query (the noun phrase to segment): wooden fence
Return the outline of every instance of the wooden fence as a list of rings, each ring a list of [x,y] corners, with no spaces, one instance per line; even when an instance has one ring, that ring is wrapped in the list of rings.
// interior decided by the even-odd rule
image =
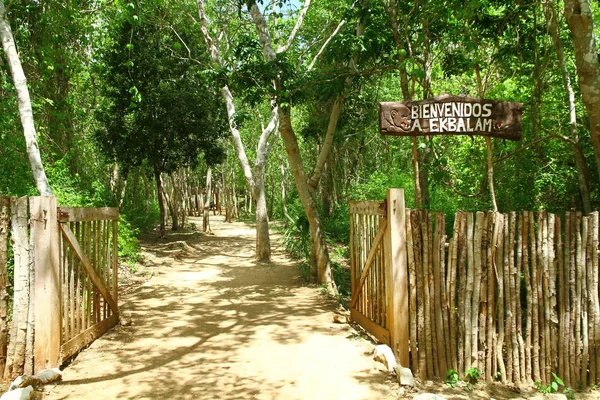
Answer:
[[[107,208],[58,208],[54,197],[9,198],[0,196],[0,371],[7,380],[24,373],[30,374],[49,367],[56,367],[118,323],[117,273],[117,236],[118,210]],[[8,322],[9,283],[6,277],[8,264],[14,266],[12,321]]]
[[[574,388],[600,383],[600,319],[598,261],[599,217],[597,212],[585,217],[581,213],[567,212],[564,218],[545,212],[513,212],[506,214],[489,212],[457,213],[451,235],[447,241],[444,214],[437,212],[407,209],[404,229],[406,236],[405,256],[407,261],[408,287],[379,275],[366,279],[356,302],[377,309],[378,299],[365,294],[381,283],[371,281],[383,280],[388,291],[407,290],[409,339],[402,343],[410,349],[409,365],[415,375],[423,379],[436,377],[445,378],[448,370],[455,369],[462,375],[471,368],[479,368],[486,380],[500,380],[514,383],[551,382],[553,372]],[[368,241],[360,248],[356,236],[351,246],[353,273],[357,277],[363,270],[365,255],[370,250]],[[351,219],[354,231],[373,231],[355,204],[351,210]],[[374,314],[367,314],[373,325],[390,318],[389,311],[378,319]],[[370,207],[386,209],[384,201],[378,207],[374,202]]]

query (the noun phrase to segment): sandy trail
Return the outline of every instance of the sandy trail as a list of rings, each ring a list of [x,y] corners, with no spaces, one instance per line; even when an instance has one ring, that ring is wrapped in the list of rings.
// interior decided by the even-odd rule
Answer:
[[[214,237],[195,232],[169,234],[167,240],[148,240],[142,244],[147,265],[154,274],[149,281],[122,297],[121,309],[132,317],[133,325],[115,328],[83,351],[65,371],[62,383],[46,388],[46,399],[377,399],[393,398],[387,374],[377,370],[370,354],[373,345],[358,337],[350,326],[333,324],[331,312],[336,306],[317,292],[317,288],[304,286],[297,276],[297,266],[284,255],[276,238],[273,244],[274,252],[272,264],[254,263],[253,252],[255,239],[253,227],[242,223],[225,224],[219,216],[211,218]],[[191,220],[200,227],[200,219]]]

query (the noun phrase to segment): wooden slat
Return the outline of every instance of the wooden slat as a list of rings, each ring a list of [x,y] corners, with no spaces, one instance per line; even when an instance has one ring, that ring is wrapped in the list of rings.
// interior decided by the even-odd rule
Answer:
[[[116,304],[118,304],[118,220],[114,220],[112,223],[112,276],[113,294],[113,298]],[[114,311],[115,315],[118,311]]]
[[[119,216],[118,208],[110,208],[106,207],[102,208],[72,207],[60,207],[59,210],[58,217],[61,222],[82,222],[104,220],[118,220]]]
[[[386,216],[385,201],[349,201],[348,204],[350,214],[375,215],[382,216]]]
[[[352,298],[351,300],[350,307],[355,307],[357,301],[361,290],[371,268],[379,246],[381,242],[386,230],[387,224],[386,220],[382,220],[380,224],[379,229],[376,235],[368,255],[357,286],[353,290]]]
[[[445,314],[445,305],[442,301],[443,287],[442,283],[444,270],[443,263],[439,254],[444,251],[439,247],[443,245],[443,233],[445,228],[443,222],[443,214],[439,212],[435,214],[435,230],[433,242],[433,255],[432,259],[433,263],[434,287],[434,301],[435,307],[434,311],[435,317],[436,342],[439,367],[439,373],[440,377],[447,372],[446,347],[445,349],[446,341],[444,337],[444,331],[443,314]]]
[[[65,237],[69,242],[72,248],[82,264],[86,272],[93,283],[96,286],[115,314],[118,314],[118,307],[110,292],[107,289],[102,281],[93,268],[88,257],[83,251],[77,240],[67,224],[61,223],[59,226]]]
[[[9,307],[9,294],[8,290],[10,285],[8,277],[8,231],[10,220],[10,198],[6,197],[0,196],[0,374],[4,371],[6,363],[8,339],[8,331],[9,325],[8,321]]]
[[[80,333],[61,346],[60,351],[61,361],[64,361],[73,355],[77,353],[86,346],[102,335],[118,323],[118,314],[114,314],[110,317]]]
[[[8,346],[6,367],[4,373],[4,380],[11,380],[23,373],[24,356],[26,343],[27,319],[27,300],[30,296],[29,271],[28,204],[28,198],[25,197],[11,199],[11,239],[13,247],[13,258],[14,266],[13,275],[14,279],[13,286],[14,291],[13,302],[13,309],[11,327],[9,335],[11,339]]]
[[[411,222],[411,211],[406,209],[406,215],[405,219],[406,225],[406,242],[409,273],[409,284],[410,296],[409,300],[410,304],[409,310],[410,322],[410,336],[409,336],[411,352],[411,363],[412,371],[415,376],[419,376],[418,367],[417,327],[417,302],[416,269],[414,253],[414,249],[413,230]]]
[[[361,326],[367,331],[378,339],[381,343],[385,344],[390,345],[390,332],[386,329],[375,323],[354,308],[350,308],[351,314],[351,319],[356,322]]]

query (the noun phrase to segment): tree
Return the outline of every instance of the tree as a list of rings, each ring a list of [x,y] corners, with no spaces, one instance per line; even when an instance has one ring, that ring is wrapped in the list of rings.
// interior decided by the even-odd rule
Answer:
[[[97,117],[103,122],[103,128],[96,133],[97,142],[109,157],[117,159],[126,169],[147,162],[154,170],[161,221],[161,235],[164,235],[165,208],[161,173],[170,173],[180,167],[195,166],[202,150],[209,166],[220,162],[224,154],[220,140],[225,132],[226,120],[222,103],[208,78],[202,79],[201,67],[208,62],[202,53],[190,55],[190,46],[201,49],[200,43],[192,43],[193,38],[187,35],[185,27],[167,23],[168,13],[158,8],[139,15],[135,13],[115,27],[113,43],[103,55],[102,76],[105,83],[103,90],[107,102]],[[197,62],[189,61],[192,55]]]
[[[5,6],[3,0],[0,0],[0,37],[5,55],[8,62],[15,88],[17,92],[20,118],[26,142],[27,153],[36,186],[41,195],[51,195],[53,194],[46,175],[44,167],[42,163],[33,116],[33,112],[26,79],[16,48],[10,25],[7,19]]]
[[[289,93],[286,97],[286,82],[282,78],[286,73],[280,69],[286,65],[278,59],[274,44],[265,17],[254,0],[247,0],[246,5],[249,13],[255,25],[265,62],[274,69],[273,78],[273,85],[278,94],[274,99],[279,120],[279,131],[284,142],[290,165],[300,200],[302,204],[309,223],[311,235],[311,264],[315,267],[317,282],[327,285],[330,290],[336,290],[331,271],[329,255],[322,224],[314,196],[314,191],[311,187],[304,166],[300,152],[299,144],[292,123],[291,113],[292,109],[289,99]],[[306,1],[286,44],[277,49],[278,53],[283,53],[288,50],[300,28],[310,5],[310,0]]]
[[[231,141],[235,150],[244,175],[247,187],[256,201],[256,247],[255,256],[258,261],[269,261],[271,253],[269,230],[269,223],[265,190],[265,171],[267,159],[273,142],[269,140],[278,127],[278,115],[274,106],[272,111],[270,120],[266,125],[262,124],[261,134],[257,143],[254,169],[251,168],[245,147],[238,127],[236,123],[237,114],[234,96],[228,84],[221,86],[221,94],[225,102],[231,135]],[[227,64],[220,48],[229,48],[227,41],[228,36],[226,26],[216,27],[208,18],[206,8],[206,2],[202,0],[196,0],[200,27],[213,63],[217,69],[227,69]],[[234,13],[230,5],[226,3],[220,3],[222,13]]]

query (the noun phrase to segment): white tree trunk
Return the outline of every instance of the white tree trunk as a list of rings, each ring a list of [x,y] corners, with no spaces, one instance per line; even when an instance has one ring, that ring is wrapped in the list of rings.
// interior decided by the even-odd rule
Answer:
[[[44,168],[41,159],[34,122],[32,108],[26,78],[17,52],[16,47],[10,26],[6,16],[5,4],[0,0],[0,37],[2,44],[9,66],[14,84],[17,91],[18,107],[26,143],[26,149],[34,180],[40,195],[51,195],[53,194],[46,176]]]
[[[221,89],[222,96],[225,101],[232,135],[232,142],[245,177],[247,186],[257,202],[256,217],[256,257],[257,261],[269,261],[271,253],[270,243],[268,214],[266,210],[266,196],[264,192],[264,174],[266,161],[269,151],[268,140],[276,129],[278,116],[275,110],[272,115],[272,119],[262,133],[258,144],[254,175],[253,173],[238,129],[233,123],[236,111],[233,95],[227,85]],[[209,33],[209,23],[206,13],[204,0],[196,0],[199,17],[200,27],[214,63],[221,66],[222,62],[218,44]],[[264,201],[264,214],[261,206],[258,202]]]
[[[337,289],[332,275],[328,250],[320,218],[310,185],[305,171],[296,136],[291,123],[290,109],[277,104],[276,109],[279,115],[279,131],[284,143],[300,199],[309,222],[311,237],[311,262],[312,272],[318,283],[325,284],[332,293],[336,293]],[[247,6],[256,27],[262,48],[265,61],[270,62],[275,61],[276,57],[266,20],[254,0],[249,0]],[[274,84],[277,90],[282,90],[281,82],[275,80]]]

